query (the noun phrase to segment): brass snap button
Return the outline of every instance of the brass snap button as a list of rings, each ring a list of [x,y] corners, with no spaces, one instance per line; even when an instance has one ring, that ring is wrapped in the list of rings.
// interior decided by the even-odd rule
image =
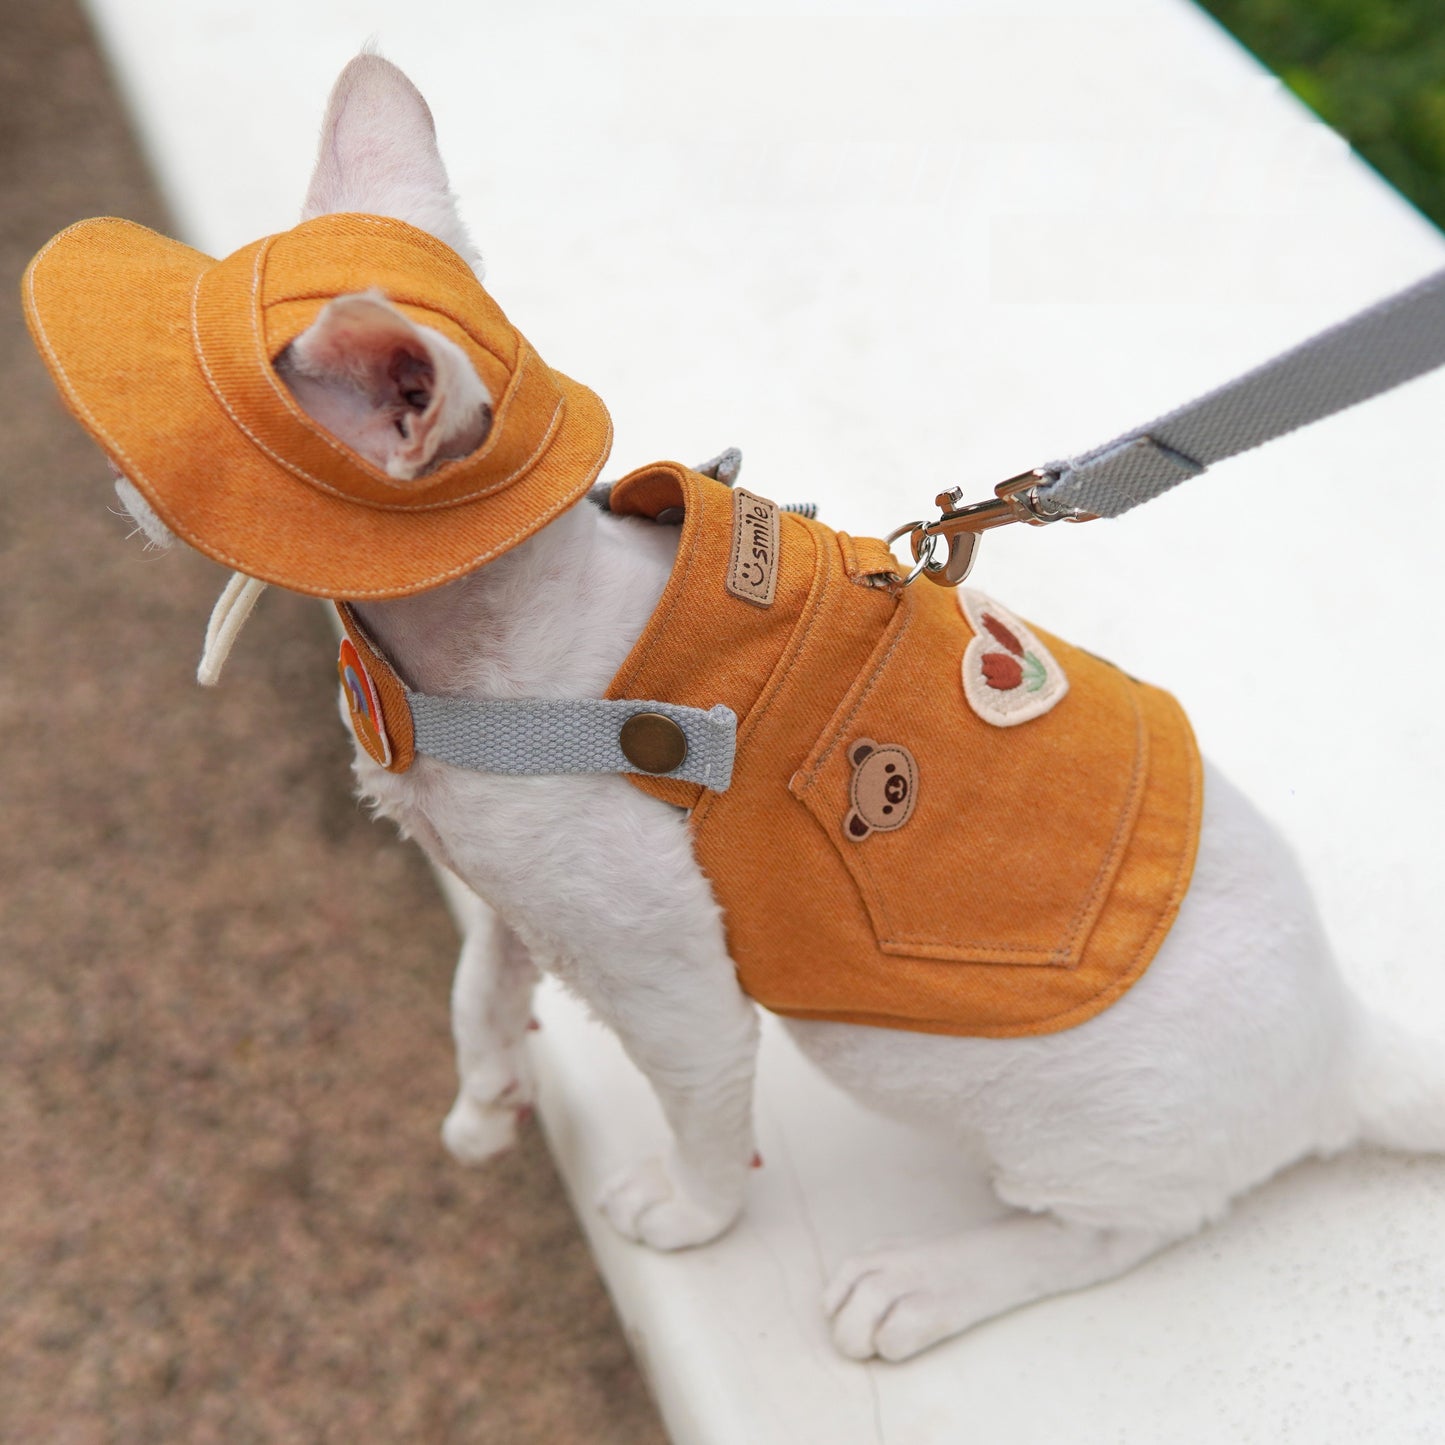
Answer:
[[[688,753],[687,739],[683,730],[675,721],[659,713],[643,712],[631,716],[621,727],[618,741],[624,755],[633,766],[649,774],[668,774],[681,766]]]

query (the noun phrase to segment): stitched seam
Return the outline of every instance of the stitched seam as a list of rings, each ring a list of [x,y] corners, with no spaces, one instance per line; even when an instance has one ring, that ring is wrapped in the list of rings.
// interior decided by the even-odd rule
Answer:
[[[841,1020],[892,1027],[934,1035],[1002,1038],[1025,1037],[1059,1030],[1092,1017],[1139,982],[1144,972],[1136,966],[1143,955],[1155,953],[1171,925],[1185,894],[1195,861],[1195,850],[1185,850],[1176,868],[1172,890],[1155,926],[1131,957],[1129,969],[1112,977],[1098,990],[1058,1013],[1030,1020],[1027,1024],[984,1026],[966,1030],[953,1029],[929,1020],[872,1011],[852,1012],[794,1009],[780,1010],[791,1017]],[[1188,824],[1191,835],[1197,839],[1202,809],[1203,779],[1196,752],[1191,749],[1190,764],[1191,791]],[[1020,951],[997,949],[997,953]]]
[[[474,571],[536,531],[578,500],[578,496],[566,496],[540,516],[518,528],[489,551],[443,572],[435,574],[408,586],[405,592],[398,592],[394,589],[378,588],[362,591],[350,591],[346,594],[349,599],[385,598],[411,594]],[[603,465],[612,440],[613,430],[609,419],[604,446],[596,464],[589,469],[579,491],[583,491],[593,481]],[[290,586],[305,591],[305,586],[283,580],[277,585]]]
[[[729,554],[729,567],[727,579],[730,583],[735,575],[740,554],[742,540],[741,509],[739,505],[739,493],[735,487],[731,493],[731,536]]]
[[[433,299],[411,294],[393,295],[388,293],[387,299],[399,306],[407,306],[426,311],[452,322],[469,340],[503,366],[509,366],[508,359],[492,347],[469,325],[466,315],[447,305],[438,305]],[[335,293],[325,290],[308,290],[280,294],[270,302],[271,307],[296,304],[307,301],[326,301],[335,299]]]
[[[672,592],[671,598],[664,613],[654,613],[648,624],[647,631],[652,631],[653,636],[646,646],[624,661],[623,667],[609,685],[609,689],[621,680],[621,686],[628,687],[632,678],[645,667],[649,658],[656,649],[656,639],[675,611],[686,591],[686,579],[696,560],[701,524],[687,529],[691,534],[685,556],[680,553],[680,567],[676,561],[664,593]],[[671,472],[679,478],[679,486],[686,508],[689,490],[680,468],[668,465],[655,469]]]
[[[824,552],[812,530],[799,520],[799,526],[813,545],[816,572],[822,573],[815,598],[810,596],[805,605],[809,607],[808,617],[797,626],[774,671],[775,685],[771,676],[758,702],[739,729],[738,745],[759,726],[783,690],[783,684],[795,660],[801,653],[821,612],[831,579]],[[780,525],[779,544],[779,566],[781,562],[782,543]]]
[[[41,316],[35,285],[41,262],[63,237],[87,222],[79,222],[56,235],[37,255],[30,267],[27,285],[31,315],[35,330],[61,388],[79,413],[86,419],[93,431],[103,437],[114,454],[128,463],[127,478],[133,482],[142,484],[148,500],[156,505],[157,497],[148,480],[135,469],[135,464],[125,449],[99,421],[91,411],[73,384],[60,358],[51,344]],[[117,224],[143,229],[133,223],[117,220]]]
[[[344,217],[356,223],[380,230],[393,230],[399,226],[412,234],[408,242],[421,250],[430,251],[435,259],[481,284],[481,279],[474,268],[459,253],[424,229],[394,217],[377,216],[368,213],[351,211],[326,213],[311,220],[320,220],[329,217]]]
[[[1135,721],[1135,754],[1126,806],[1120,816],[1106,856],[1101,864],[1089,893],[1077,913],[1067,941],[1066,951],[1071,954],[1085,929],[1085,923],[1102,891],[1112,884],[1122,863],[1122,857],[1142,809],[1145,780],[1141,778],[1141,768],[1150,753],[1144,720],[1135,685],[1129,684],[1128,694]]]
[[[576,501],[578,497],[564,497],[540,517],[520,527],[490,550],[452,568],[416,581],[400,592],[393,588],[349,589],[344,594],[348,600],[384,599],[413,594],[475,571],[540,528]],[[249,564],[219,549],[212,550],[189,531],[174,524],[162,514],[163,518],[175,533],[203,553],[237,570],[245,570]],[[278,574],[262,580],[309,595],[323,596],[337,601],[333,595],[312,593],[310,584],[292,577]],[[128,463],[126,475],[129,480],[151,486],[122,447],[117,445],[114,452]],[[590,484],[602,467],[606,453],[606,449],[587,475],[582,489]],[[610,447],[612,429],[609,421],[606,440]],[[148,498],[155,502],[155,493],[147,492]]]
[[[299,478],[335,496],[342,496],[336,490],[270,449],[239,417],[221,391],[207,360],[200,331],[197,324],[198,303],[201,283],[207,273],[201,272],[192,287],[190,311],[192,338],[195,352],[210,390],[237,428],[247,436],[258,449]],[[269,238],[259,247],[253,271],[253,300],[259,285],[259,267],[270,242]]]
[[[836,729],[833,740],[815,765],[809,783],[816,777],[837,749],[857,714],[877,686],[882,673],[892,658],[911,626],[914,619],[912,611],[906,611],[895,638],[846,716]]]
[[[912,939],[880,938],[879,947],[898,956],[927,958],[940,961],[951,961],[973,966],[986,966],[999,955],[1032,955],[1031,961],[1017,966],[1072,968],[1065,950],[967,941],[952,944],[932,943]],[[960,950],[972,950],[983,956],[974,958],[958,958]]]
[[[1190,747],[1190,804],[1187,822],[1189,833],[1195,840],[1195,847],[1182,855],[1176,868],[1174,883],[1158,923],[1131,959],[1131,965],[1152,945],[1157,951],[1158,943],[1172,922],[1171,916],[1181,905],[1197,859],[1197,842],[1202,823],[1203,781],[1202,767],[1196,748]],[[1182,712],[1175,701],[1173,707]],[[1192,743],[1192,729],[1189,737]]]

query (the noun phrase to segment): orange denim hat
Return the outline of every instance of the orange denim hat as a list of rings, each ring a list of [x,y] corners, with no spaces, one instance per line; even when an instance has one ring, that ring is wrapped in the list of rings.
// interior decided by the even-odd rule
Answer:
[[[331,598],[381,598],[419,592],[466,574],[534,533],[588,490],[611,449],[611,422],[601,401],[586,388],[549,369],[508,321],[461,256],[428,234],[391,217],[336,213],[250,244],[221,261],[130,222],[109,217],[84,221],[60,233],[30,262],[22,286],[31,333],[69,408],[177,536],[230,568],[291,590]],[[377,286],[408,317],[460,345],[494,399],[492,428],[481,448],[411,482],[394,479],[323,430],[297,405],[272,362],[313,321],[328,299]]]

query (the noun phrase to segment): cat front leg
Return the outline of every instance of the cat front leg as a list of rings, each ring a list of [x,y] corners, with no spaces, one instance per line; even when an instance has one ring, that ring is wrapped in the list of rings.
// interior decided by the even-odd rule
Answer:
[[[452,1024],[459,1080],[457,1097],[441,1128],[445,1147],[462,1163],[477,1165],[515,1143],[517,1122],[531,1111],[535,1091],[523,1041],[531,1022],[532,995],[539,975],[524,944],[496,913],[477,899],[464,939],[452,989]]]
[[[726,943],[721,912],[694,857],[687,819],[614,776],[512,778],[449,770],[422,778],[426,816],[406,815],[407,829],[500,912],[538,969],[553,975],[612,1031],[655,1091],[672,1136],[665,1154],[626,1167],[608,1181],[599,1201],[610,1222],[625,1236],[663,1250],[700,1244],[721,1234],[739,1215],[754,1153],[751,1102],[759,1029],[754,1005],[742,993]]]
[[[665,955],[634,947],[624,965],[622,986],[611,969],[591,970],[591,980],[603,986],[586,994],[589,1004],[615,1031],[628,1055],[650,1081],[672,1132],[671,1146],[663,1155],[638,1160],[615,1173],[600,1191],[599,1206],[620,1234],[654,1248],[669,1250],[702,1244],[725,1232],[741,1212],[745,1186],[755,1155],[752,1122],[752,1095],[758,1038],[757,1012],[739,988],[714,907],[707,900],[708,924],[697,937],[655,940]]]

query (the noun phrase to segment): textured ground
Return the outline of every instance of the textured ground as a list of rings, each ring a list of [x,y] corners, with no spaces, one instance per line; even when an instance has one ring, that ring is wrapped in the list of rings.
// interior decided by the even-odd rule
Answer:
[[[198,690],[191,673],[221,572],[195,556],[146,556],[111,514],[101,458],[64,415],[23,334],[15,286],[26,258],[58,227],[106,211],[161,225],[164,219],[84,24],[70,5],[0,0],[0,423],[6,460],[0,531],[0,1311],[0,1441],[67,1442],[652,1442],[663,1436],[539,1138],[476,1174],[451,1164],[436,1138],[452,1085],[445,1000],[456,938],[421,859],[363,816],[349,796],[348,746],[334,714],[333,646],[319,607],[275,592],[265,597],[216,693]]]

